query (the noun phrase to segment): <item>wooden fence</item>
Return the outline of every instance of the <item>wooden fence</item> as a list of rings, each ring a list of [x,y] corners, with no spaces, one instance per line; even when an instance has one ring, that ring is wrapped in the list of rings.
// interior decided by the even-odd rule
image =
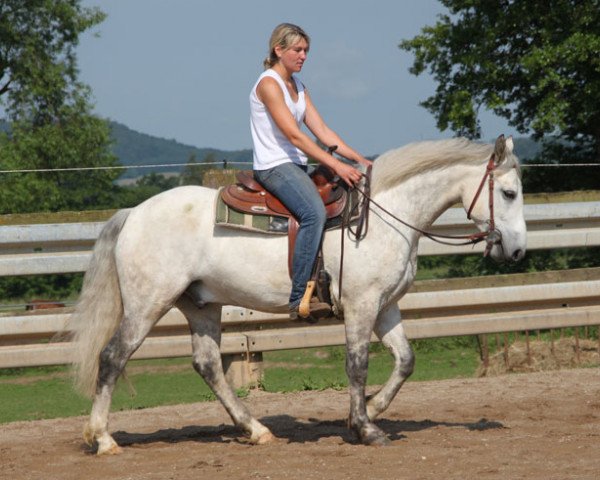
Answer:
[[[489,277],[485,278],[419,282],[400,302],[407,336],[414,339],[596,325],[600,325],[600,269],[587,269],[580,271],[571,271]],[[292,322],[287,315],[275,315],[234,307],[225,307],[222,314],[223,326],[222,352],[230,381],[238,386],[257,380],[262,370],[262,352],[286,349],[344,345],[344,325],[333,320],[311,325]],[[90,251],[103,223],[80,224],[0,226],[0,276],[79,272],[84,271],[90,258]],[[55,333],[64,328],[71,310],[67,308],[40,311],[4,313],[0,318],[0,368],[64,364],[69,363],[71,355],[71,344],[54,340]],[[528,249],[600,246],[600,202],[566,204],[526,205],[525,212],[528,229]],[[178,310],[173,309],[161,319],[134,357],[139,359],[187,356],[191,354],[191,343],[185,320]],[[462,210],[452,209],[441,217],[434,227],[437,232],[460,233],[473,230]],[[422,239],[419,255],[470,253],[481,248],[448,247]]]

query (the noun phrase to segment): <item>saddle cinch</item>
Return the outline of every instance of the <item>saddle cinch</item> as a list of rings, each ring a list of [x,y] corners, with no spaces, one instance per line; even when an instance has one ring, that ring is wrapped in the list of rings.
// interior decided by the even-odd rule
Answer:
[[[252,171],[240,171],[236,173],[237,184],[230,185],[222,189],[220,194],[223,202],[231,208],[245,214],[270,216],[279,217],[287,221],[288,245],[288,271],[291,277],[291,268],[295,242],[299,226],[298,222],[285,206],[275,197],[264,189],[254,178]],[[314,171],[311,176],[324,203],[328,222],[341,223],[341,217],[348,201],[348,193],[343,182],[336,180],[332,171],[327,167],[320,165]],[[334,221],[339,218],[339,222]]]

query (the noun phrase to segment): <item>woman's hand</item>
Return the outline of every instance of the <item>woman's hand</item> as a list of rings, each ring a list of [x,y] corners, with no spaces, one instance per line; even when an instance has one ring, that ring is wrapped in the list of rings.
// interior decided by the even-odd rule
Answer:
[[[337,161],[333,167],[336,174],[345,182],[349,185],[353,186],[358,183],[361,179],[362,175],[360,171],[355,168],[340,161]]]
[[[361,155],[356,159],[357,162],[365,166],[366,167],[372,166],[373,164],[374,163],[370,160],[369,160]]]

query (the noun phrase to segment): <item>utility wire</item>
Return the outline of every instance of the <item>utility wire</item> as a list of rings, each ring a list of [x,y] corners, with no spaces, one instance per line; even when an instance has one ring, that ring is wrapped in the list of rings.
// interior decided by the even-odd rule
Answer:
[[[600,166],[600,163],[578,163],[576,164],[524,164],[520,165],[520,168],[533,167],[547,167],[551,168],[564,167],[596,167]]]
[[[225,168],[230,165],[250,165],[252,162],[237,162],[223,161],[218,163],[202,164],[176,163],[166,164],[147,164],[143,165],[115,166],[81,167],[57,168],[33,169],[24,169],[0,170],[0,174],[38,173],[63,172],[91,171],[114,170],[139,169],[146,169],[190,166],[195,167],[217,167],[221,166]],[[578,163],[548,164],[526,164],[520,164],[520,168],[527,168],[531,167],[538,168],[558,168],[589,167],[600,167],[600,163]]]
[[[146,169],[172,167],[190,166],[195,167],[213,167],[235,165],[246,165],[252,162],[237,162],[223,161],[223,162],[204,164],[177,163],[167,164],[154,164],[121,166],[108,166],[86,167],[51,168],[39,169],[24,169],[0,170],[0,174],[29,173],[69,172],[84,171],[116,170],[135,169]]]

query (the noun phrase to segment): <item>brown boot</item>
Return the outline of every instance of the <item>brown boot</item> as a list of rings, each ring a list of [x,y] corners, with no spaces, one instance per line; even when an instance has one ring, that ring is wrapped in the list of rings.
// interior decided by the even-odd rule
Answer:
[[[309,305],[310,311],[310,316],[316,319],[326,318],[332,315],[332,309],[330,305],[324,302],[319,301],[318,297],[312,297]]]
[[[330,317],[332,314],[332,309],[330,305],[326,303],[319,301],[317,297],[313,297],[309,305],[309,315],[305,317],[300,316],[299,311],[299,305],[290,308],[290,318],[293,320],[300,320],[305,321],[309,323],[316,323],[320,319]]]

